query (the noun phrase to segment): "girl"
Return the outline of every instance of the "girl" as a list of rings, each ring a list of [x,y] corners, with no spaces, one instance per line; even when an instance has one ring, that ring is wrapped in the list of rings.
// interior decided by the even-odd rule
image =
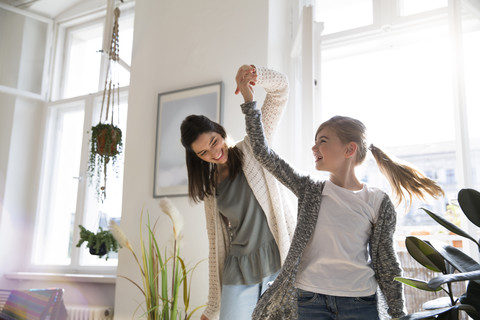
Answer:
[[[181,126],[181,140],[186,152],[189,196],[194,202],[204,201],[209,245],[209,290],[207,307],[202,316],[201,320],[216,319],[228,320],[249,319],[260,296],[265,290],[268,282],[273,281],[287,255],[296,222],[295,213],[289,207],[280,185],[255,159],[248,138],[233,145],[227,141],[227,135],[223,127],[203,116],[191,115],[184,120]],[[266,68],[243,65],[238,72],[250,74],[252,83],[263,86],[267,93],[262,109],[264,115],[262,121],[265,127],[265,135],[270,141],[287,100],[288,80],[283,74]]]
[[[298,221],[288,256],[277,279],[261,298],[253,314],[253,319],[308,319],[379,320],[377,308],[377,285],[386,303],[388,314],[394,318],[404,316],[402,284],[394,280],[394,276],[400,276],[401,271],[393,246],[393,237],[396,221],[395,209],[387,194],[380,190],[360,182],[355,175],[355,167],[363,162],[369,149],[372,153],[380,169],[387,177],[398,200],[405,200],[404,189],[410,197],[417,196],[422,198],[426,195],[439,196],[443,194],[442,189],[433,181],[411,167],[394,162],[379,149],[372,145],[367,149],[364,125],[360,121],[346,117],[336,116],[320,125],[315,135],[315,142],[312,148],[316,169],[330,173],[329,179],[321,182],[299,174],[268,147],[260,120],[261,114],[253,100],[252,75],[243,73],[235,79],[245,101],[241,106],[246,118],[247,131],[256,159],[281,182],[292,190],[298,198]]]

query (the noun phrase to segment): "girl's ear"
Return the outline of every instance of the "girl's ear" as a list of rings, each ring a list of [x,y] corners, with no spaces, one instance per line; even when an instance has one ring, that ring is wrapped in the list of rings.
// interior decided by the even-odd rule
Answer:
[[[345,154],[346,158],[349,158],[355,155],[358,147],[356,143],[352,142],[351,142],[347,144]]]

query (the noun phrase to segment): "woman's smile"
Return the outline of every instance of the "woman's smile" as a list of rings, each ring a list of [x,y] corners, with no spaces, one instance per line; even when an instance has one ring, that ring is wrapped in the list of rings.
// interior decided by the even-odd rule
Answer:
[[[192,143],[191,147],[198,157],[207,162],[214,163],[224,164],[227,162],[228,152],[227,146],[225,140],[222,136],[215,132],[207,132],[198,136],[198,138]]]
[[[216,161],[218,161],[223,157],[224,153],[223,149],[221,149],[220,152],[219,156],[215,158],[212,158]]]

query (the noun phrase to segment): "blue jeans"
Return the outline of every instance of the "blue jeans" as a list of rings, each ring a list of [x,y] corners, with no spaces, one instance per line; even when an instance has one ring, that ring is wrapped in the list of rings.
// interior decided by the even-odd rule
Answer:
[[[279,272],[262,279],[262,282],[252,285],[222,285],[222,290],[220,314],[220,320],[243,320],[250,319],[257,302],[262,294],[268,289],[270,282],[274,281]]]
[[[299,320],[308,320],[312,319],[319,320],[378,320],[379,318],[377,308],[377,298],[376,294],[370,296],[360,297],[347,297],[331,296],[305,291],[298,288],[298,306]]]

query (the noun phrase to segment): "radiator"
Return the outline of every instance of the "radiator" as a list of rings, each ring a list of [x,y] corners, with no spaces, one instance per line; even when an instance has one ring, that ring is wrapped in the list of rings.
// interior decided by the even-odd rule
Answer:
[[[66,306],[68,317],[67,315],[67,320],[113,320],[113,307],[103,306],[87,306],[72,305]]]

